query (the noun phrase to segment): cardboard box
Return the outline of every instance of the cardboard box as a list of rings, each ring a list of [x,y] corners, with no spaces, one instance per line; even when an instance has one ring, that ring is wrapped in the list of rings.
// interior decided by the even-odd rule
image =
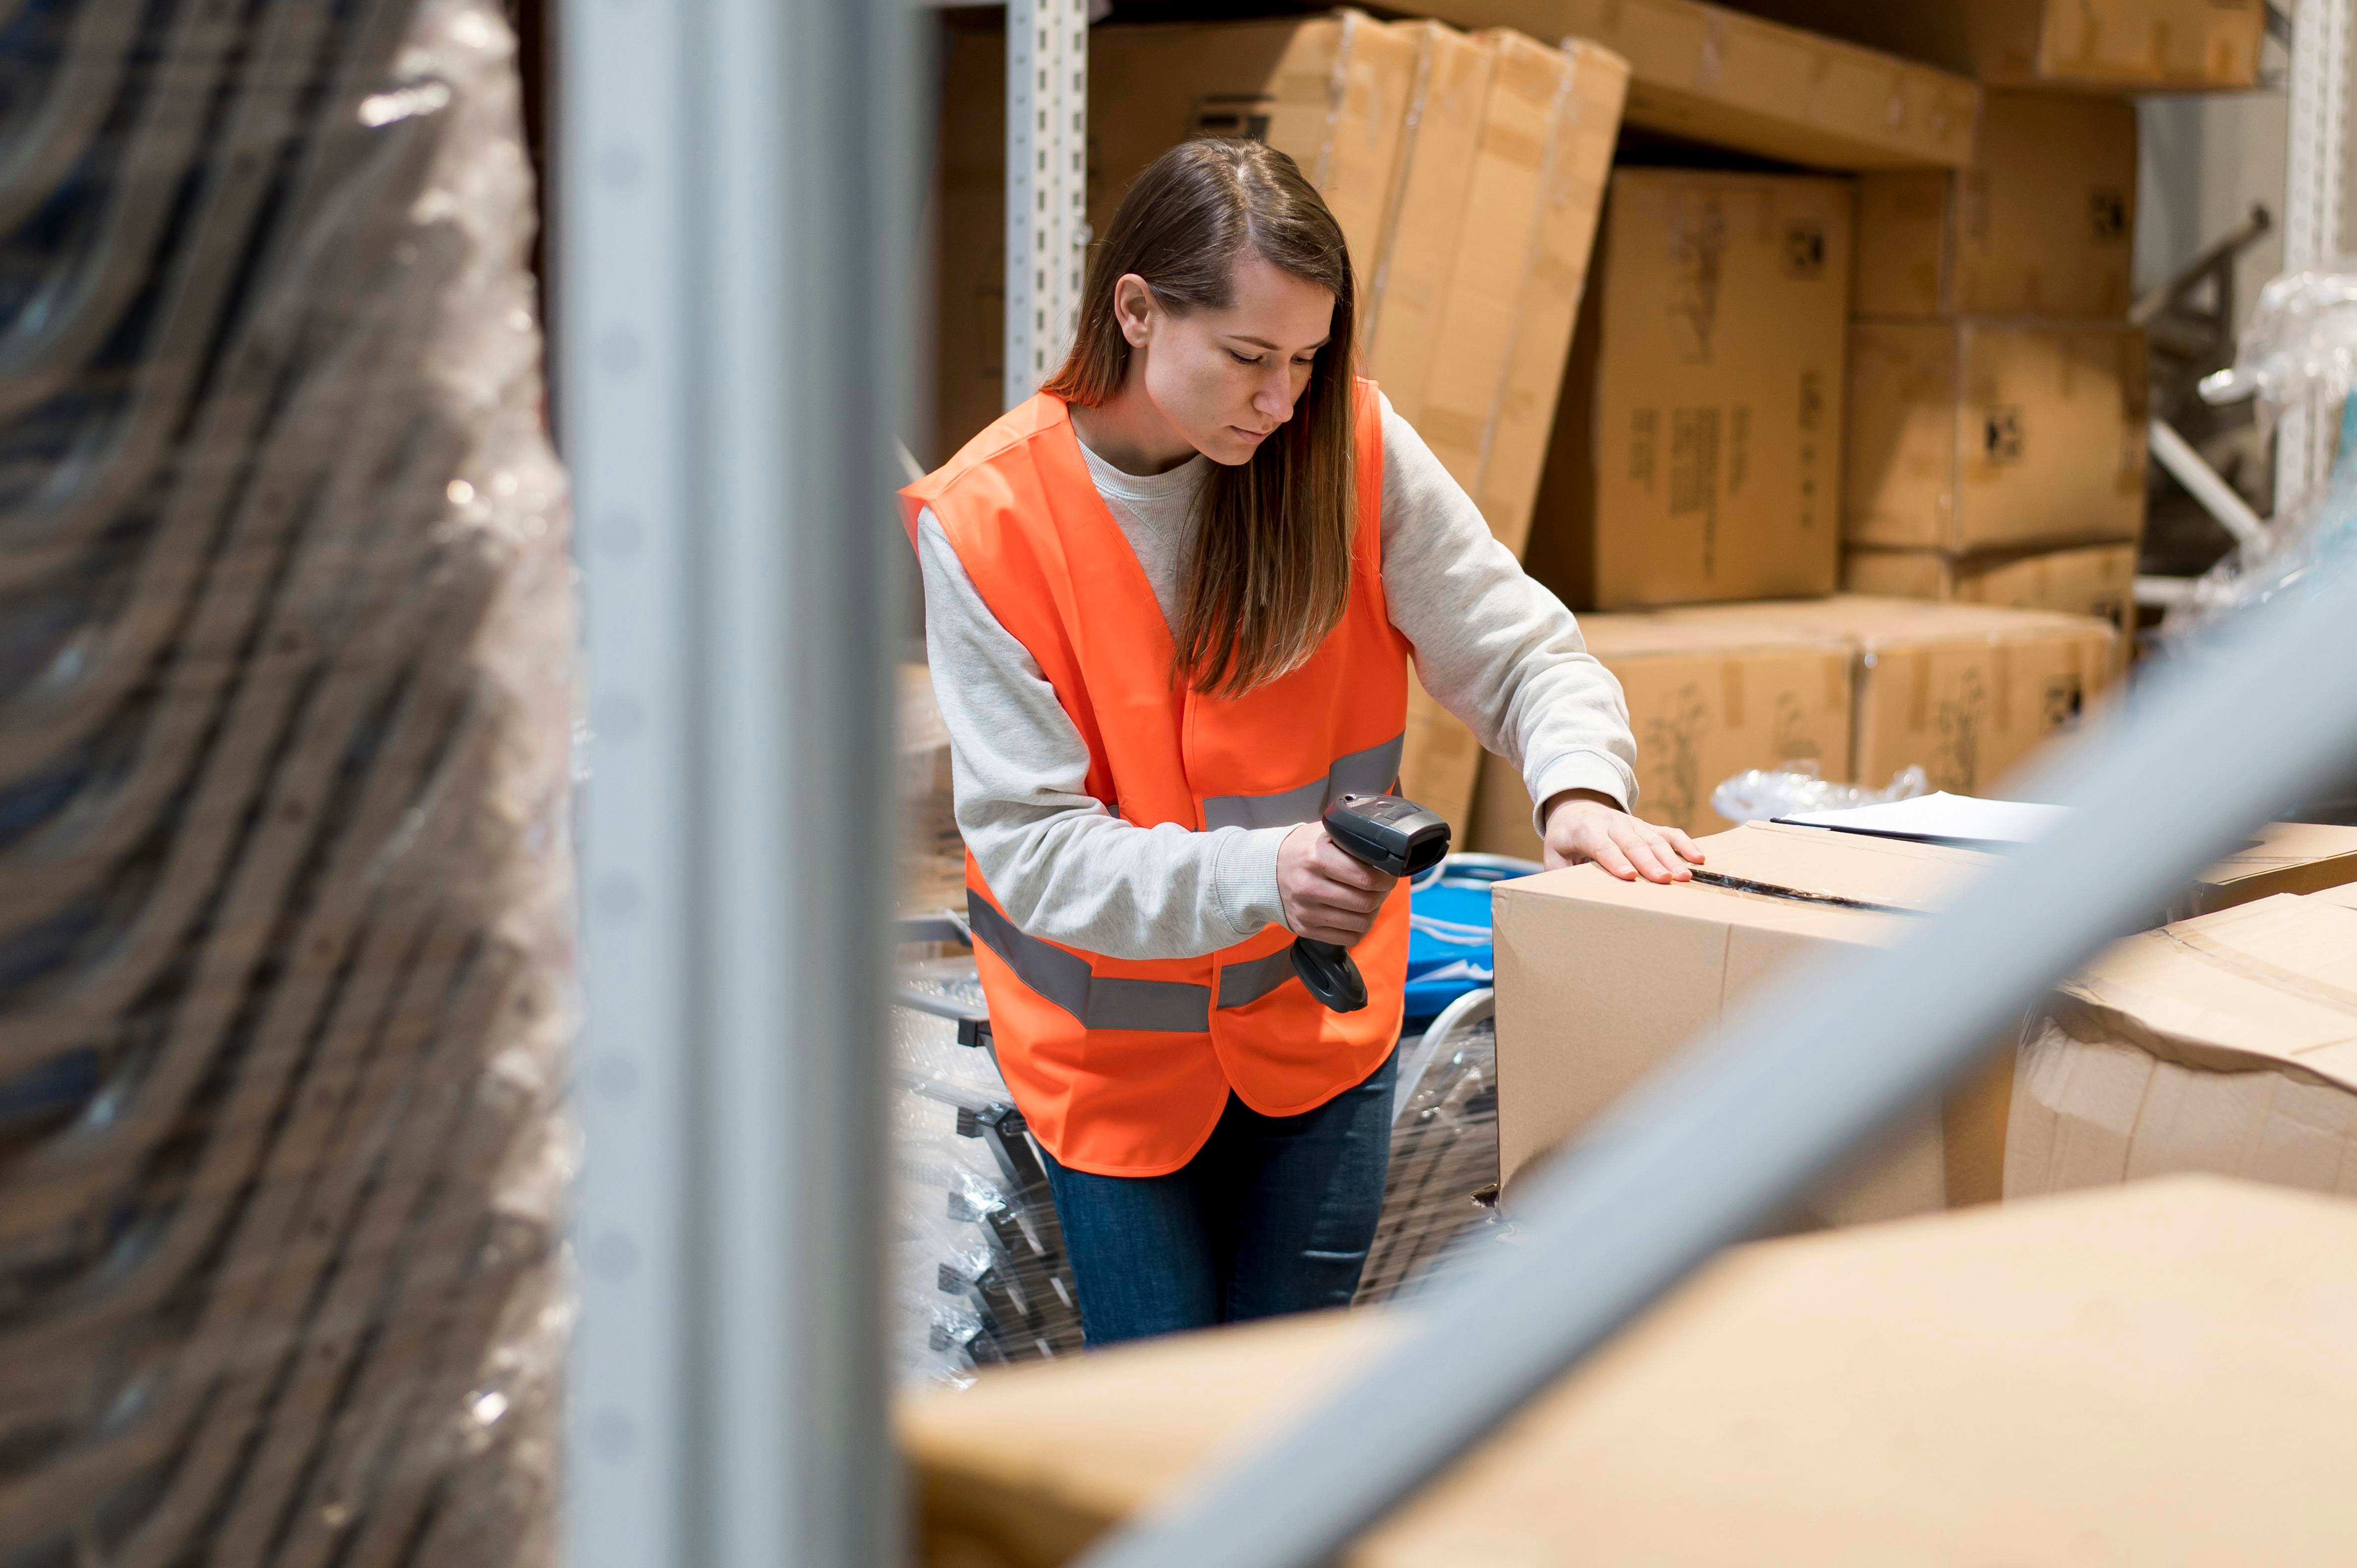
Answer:
[[[2132,295],[2130,254],[2136,174],[2136,118],[2133,103],[2118,99],[2001,90],[1985,95],[1975,159],[1965,170],[1874,172],[1860,178],[1856,307],[1860,314],[1908,317],[1981,313],[2068,317],[2123,317]]]
[[[906,912],[965,906],[964,848],[954,813],[954,789],[950,739],[934,698],[928,667],[920,662],[903,662],[899,669],[897,783],[901,814],[899,908]]]
[[[1627,59],[1632,70],[1627,113],[1631,124],[1694,140],[1814,167],[1838,170],[1965,166],[1970,156],[1979,97],[1972,82],[1931,68],[1694,0],[1426,0],[1418,9],[1465,27],[1508,27],[1549,42],[1571,36],[1594,41]]]
[[[1698,624],[1643,614],[1589,614],[1578,618],[1587,648],[1620,682],[1637,742],[1638,815],[1700,836],[1733,826],[1710,808],[1710,794],[1720,781],[1747,769],[1807,765],[1834,780],[1850,777],[1853,652],[1846,640],[1829,635],[1755,626]],[[1532,822],[1533,805],[1521,775],[1501,757],[1484,758],[1469,847],[1537,860],[1541,847]]]
[[[2357,897],[2357,827],[2299,822],[2276,822],[2264,825],[2244,845],[2204,872],[2171,913],[2174,918],[2188,919],[2284,894],[2317,895],[2337,902]]]
[[[1739,1248],[1718,1259],[1333,1559],[1341,1568],[1484,1568],[1571,1562],[1680,1568],[1749,1563],[1864,1568],[1900,1563],[2242,1563],[2321,1568],[2357,1555],[2344,1443],[2357,1380],[2346,1327],[2357,1305],[2357,1208],[2307,1195],[2208,1178],[2179,1181]],[[1400,1345],[1415,1320],[1394,1313],[1332,1313],[1215,1330],[983,1375],[974,1388],[911,1391],[897,1409],[927,1563],[1039,1568],[1075,1560],[1087,1541],[1172,1498],[1210,1465],[1300,1421],[1337,1385]]]
[[[2126,628],[2135,609],[2134,585],[2139,552],[2134,543],[2077,546],[2029,553],[2002,553],[1956,558],[1938,552],[1854,547],[1845,552],[1843,586],[1848,592],[1879,596],[1954,601],[2097,617]]]
[[[1305,19],[1102,27],[1090,31],[1088,213],[1094,231],[1103,233],[1129,182],[1157,156],[1193,134],[1244,134],[1261,139],[1293,156],[1332,209],[1361,279],[1372,276],[1415,79],[1418,44],[1415,37],[1349,10]],[[937,258],[938,338],[936,458],[944,457],[1003,411],[1004,39],[999,34],[959,28],[950,33],[940,129],[941,209]]]
[[[2138,91],[2250,88],[2255,86],[2266,19],[2264,0],[1745,0],[1750,10],[1976,77],[1985,83]]]
[[[1495,536],[1519,555],[1524,549],[1584,286],[1628,75],[1624,61],[1577,38],[1553,49],[1507,30],[1483,34],[1480,44],[1491,61],[1476,151],[1458,195],[1462,219],[1445,228],[1452,248],[1449,276],[1423,383],[1396,390],[1384,380],[1396,317],[1378,321],[1376,378],[1458,482],[1475,499]],[[1474,736],[1417,685],[1413,686],[1402,782],[1410,796],[1448,818],[1460,837],[1468,829],[1481,748]],[[1412,170],[1402,193],[1417,209],[1402,216],[1397,241],[1405,265],[1410,229],[1439,222],[1440,194],[1421,189]]]
[[[2004,1174],[2008,1199],[2190,1171],[2227,1174],[2338,1195],[2357,1197],[2357,910],[2329,899],[2282,896],[2185,921],[2121,941],[2060,988],[2045,1019],[2022,1047]]]
[[[1363,371],[1380,383],[1396,411],[1413,425],[1421,423],[1425,391],[1441,347],[1442,321],[1468,214],[1467,202],[1479,154],[1496,52],[1491,42],[1431,20],[1393,23],[1416,48],[1416,63],[1384,225],[1372,274],[1361,275],[1361,339]]]
[[[1473,733],[1426,692],[1411,668],[1409,701],[1405,733],[1400,784],[1401,793],[1449,821],[1453,841],[1464,842],[1471,826],[1475,789],[1483,751]]]
[[[1952,552],[2138,538],[2144,520],[2147,421],[2145,336],[2127,325],[2029,323],[1965,318],[1916,323],[1860,318],[1851,330],[1848,435],[1844,510],[1846,535],[1852,542]]]
[[[1589,864],[1500,884],[1493,893],[1500,1163],[1508,1195],[1533,1161],[1580,1134],[1614,1101],[1700,1036],[1762,981],[1832,950],[1888,945],[1906,936],[1915,916],[1945,904],[1996,862],[1977,852],[1757,822],[1702,841],[1707,861],[1695,883],[1625,885]],[[1827,1223],[1860,1223],[1993,1199],[1998,1197],[2013,1040],[2008,1036],[1979,1078],[1897,1129],[1886,1149],[1810,1200],[1808,1214]],[[1831,903],[1825,894],[1878,908]]]
[[[2022,610],[1844,595],[1824,600],[1693,607],[1662,613],[1679,618],[1729,624],[1756,624],[1840,639],[1854,650],[1852,777],[1861,782],[1882,785],[1907,766],[1923,766],[1932,789],[1968,794],[2001,794],[2003,779],[2049,737],[2076,727],[2120,672],[2122,641],[2116,626],[2089,618]]]
[[[1613,176],[1595,281],[1573,350],[1526,558],[1534,574],[1575,607],[1617,607],[1831,592],[1838,574],[1839,456],[1852,197],[1849,182],[1814,177],[1621,167]]]
[[[1627,79],[1625,63],[1596,47],[1571,39],[1560,50],[1500,30],[1483,37],[1493,60],[1477,152],[1469,177],[1437,342],[1414,423],[1437,456],[1480,507],[1495,536],[1521,554],[1586,279]]]

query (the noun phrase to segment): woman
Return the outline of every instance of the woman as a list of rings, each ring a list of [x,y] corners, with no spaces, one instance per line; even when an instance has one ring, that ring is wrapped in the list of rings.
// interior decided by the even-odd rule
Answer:
[[[969,902],[1001,1069],[1047,1159],[1090,1344],[1349,1302],[1382,1204],[1406,950],[1406,890],[1339,851],[1316,821],[1334,795],[1388,789],[1400,764],[1411,655],[1426,688],[1524,773],[1552,865],[1590,859],[1623,879],[1680,880],[1701,856],[1685,836],[1632,817],[1634,747],[1617,682],[1584,651],[1570,615],[1523,573],[1420,439],[1351,369],[1354,286],[1340,228],[1290,159],[1257,143],[1204,139],[1166,153],[1128,189],[1091,269],[1074,349],[1051,381],[902,496],[923,571],[932,682],[952,741],[957,818],[968,848]],[[1373,1000],[1347,1016],[1327,1012],[1293,975],[1286,951],[1297,934],[1352,947]]]

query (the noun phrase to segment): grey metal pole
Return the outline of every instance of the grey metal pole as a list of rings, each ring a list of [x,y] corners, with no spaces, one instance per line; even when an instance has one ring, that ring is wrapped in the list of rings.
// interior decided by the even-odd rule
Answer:
[[[1796,973],[1641,1087],[1525,1195],[1526,1244],[1500,1253],[1437,1303],[1422,1327],[1286,1432],[1228,1460],[1159,1514],[1121,1533],[1082,1559],[1084,1568],[1303,1568],[1328,1559],[1722,1247],[1744,1237],[1868,1145],[1877,1131],[1963,1073],[2020,1007],[2166,899],[2250,828],[2357,758],[2357,711],[2346,673],[2357,665],[2357,570],[2347,564],[2334,585],[2271,603],[2204,659],[2153,676],[2121,729],[2083,738],[2032,791],[2079,808],[2068,831],[2008,861],[1904,946]]]
[[[918,139],[908,8],[857,0],[597,0],[565,12],[564,248],[568,453],[577,482],[590,658],[588,779],[584,793],[585,1155],[576,1217],[583,1295],[569,1400],[567,1556],[581,1568],[877,1567],[899,1561],[897,1480],[885,1415],[883,1023],[887,975],[895,610],[892,450],[907,402]]]

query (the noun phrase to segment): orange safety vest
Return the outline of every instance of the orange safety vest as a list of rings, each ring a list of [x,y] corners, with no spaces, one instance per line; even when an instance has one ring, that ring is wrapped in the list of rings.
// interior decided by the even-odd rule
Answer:
[[[1373,382],[1358,381],[1355,411],[1357,507],[1351,594],[1343,618],[1304,667],[1234,700],[1198,693],[1174,676],[1174,642],[1146,574],[1092,483],[1063,400],[1039,393],[995,422],[943,467],[900,493],[913,542],[920,510],[931,508],[986,607],[1038,662],[1090,751],[1086,790],[1127,823],[1204,830],[1314,822],[1340,794],[1389,790],[1400,768],[1407,696],[1407,643],[1388,621],[1381,577],[1382,424]],[[1140,961],[1110,958],[1024,933],[1006,916],[968,854],[969,913],[1000,1067],[1032,1132],[1064,1165],[1102,1175],[1163,1175],[1183,1166],[1210,1137],[1232,1091],[1252,1109],[1271,1116],[1306,1112],[1365,1079],[1392,1049],[1403,1016],[1408,889],[1397,887],[1354,952],[1372,998],[1365,1010],[1341,1016],[1324,1009],[1290,970],[1291,933],[1279,924],[1200,958]]]

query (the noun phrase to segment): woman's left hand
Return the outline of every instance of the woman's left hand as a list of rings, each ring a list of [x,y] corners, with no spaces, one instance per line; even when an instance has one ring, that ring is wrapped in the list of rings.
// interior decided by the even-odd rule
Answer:
[[[1543,864],[1547,870],[1592,860],[1611,875],[1624,881],[1645,880],[1663,884],[1692,880],[1688,864],[1701,865],[1706,857],[1687,834],[1677,829],[1648,823],[1625,811],[1605,797],[1590,790],[1564,791],[1550,800],[1544,820]]]

